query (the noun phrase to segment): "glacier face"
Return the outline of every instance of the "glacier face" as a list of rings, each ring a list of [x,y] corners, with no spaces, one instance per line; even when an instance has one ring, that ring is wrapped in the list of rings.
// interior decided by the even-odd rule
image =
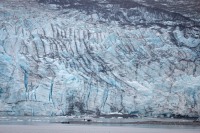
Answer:
[[[52,2],[45,4],[40,2],[12,0],[8,2],[4,1],[0,2],[0,21],[1,25],[0,30],[0,115],[56,115],[107,114],[115,112],[126,114],[133,114],[141,116],[180,115],[193,117],[200,115],[200,26],[199,21],[183,15],[179,13],[172,12],[132,1],[128,0],[122,2],[118,0],[92,1],[87,1],[81,0],[71,3],[59,4],[63,1]]]

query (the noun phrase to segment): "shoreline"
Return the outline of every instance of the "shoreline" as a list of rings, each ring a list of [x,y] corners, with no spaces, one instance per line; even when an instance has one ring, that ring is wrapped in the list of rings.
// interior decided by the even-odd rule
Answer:
[[[69,125],[105,125],[124,126],[134,126],[147,125],[156,126],[154,125],[163,126],[190,126],[199,127],[200,129],[200,121],[197,121],[189,119],[161,118],[148,118],[150,117],[142,118],[105,118],[85,117],[78,117],[80,118],[62,116],[54,117],[36,117],[26,116],[12,117],[8,116],[8,117],[5,116],[3,117],[4,116],[0,117],[0,125],[26,125],[45,124],[52,124]]]
[[[168,121],[145,121],[129,122],[97,122],[89,121],[91,122],[83,121],[65,121],[63,122],[57,122],[55,123],[68,124],[77,124],[86,125],[84,124],[93,125],[178,125],[182,126],[181,125],[185,126],[189,125],[190,126],[199,126],[200,128],[200,122],[187,122],[183,121],[185,122],[178,121],[180,122]]]

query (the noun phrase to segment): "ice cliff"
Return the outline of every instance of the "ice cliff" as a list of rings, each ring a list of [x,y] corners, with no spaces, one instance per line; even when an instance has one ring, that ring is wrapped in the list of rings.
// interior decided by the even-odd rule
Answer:
[[[10,0],[12,1],[0,1],[0,115],[54,115],[109,114],[114,112],[125,114],[132,114],[140,116],[174,116],[179,115],[193,117],[200,116],[200,20],[172,11],[142,3],[128,0],[103,0],[105,1],[79,0],[72,2],[59,0],[55,1],[42,0],[36,1]]]

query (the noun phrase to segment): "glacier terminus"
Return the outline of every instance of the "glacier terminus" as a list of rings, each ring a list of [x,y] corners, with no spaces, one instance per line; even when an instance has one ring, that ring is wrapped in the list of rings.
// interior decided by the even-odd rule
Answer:
[[[146,116],[155,117],[200,117],[200,12],[199,8],[200,4],[199,0],[167,0],[162,3],[162,0],[49,0],[0,0],[0,115],[17,116],[54,116],[77,115],[97,115],[95,116],[107,115],[115,113],[140,117]],[[186,11],[187,6],[192,7],[190,11]]]

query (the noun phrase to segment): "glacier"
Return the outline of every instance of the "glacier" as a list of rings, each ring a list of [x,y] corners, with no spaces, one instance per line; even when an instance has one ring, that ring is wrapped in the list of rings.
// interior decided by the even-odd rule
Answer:
[[[129,114],[141,117],[143,116],[160,117],[174,117],[179,116],[196,117],[200,117],[200,19],[194,19],[194,15],[183,14],[165,9],[146,4],[138,0],[127,0],[123,1],[117,0],[106,0],[102,1],[88,0],[67,1],[57,0],[31,0],[27,1],[19,0],[4,1],[0,1],[0,115],[43,116],[75,115],[92,114],[98,115],[116,113]],[[200,18],[200,12],[197,12],[195,18]]]

